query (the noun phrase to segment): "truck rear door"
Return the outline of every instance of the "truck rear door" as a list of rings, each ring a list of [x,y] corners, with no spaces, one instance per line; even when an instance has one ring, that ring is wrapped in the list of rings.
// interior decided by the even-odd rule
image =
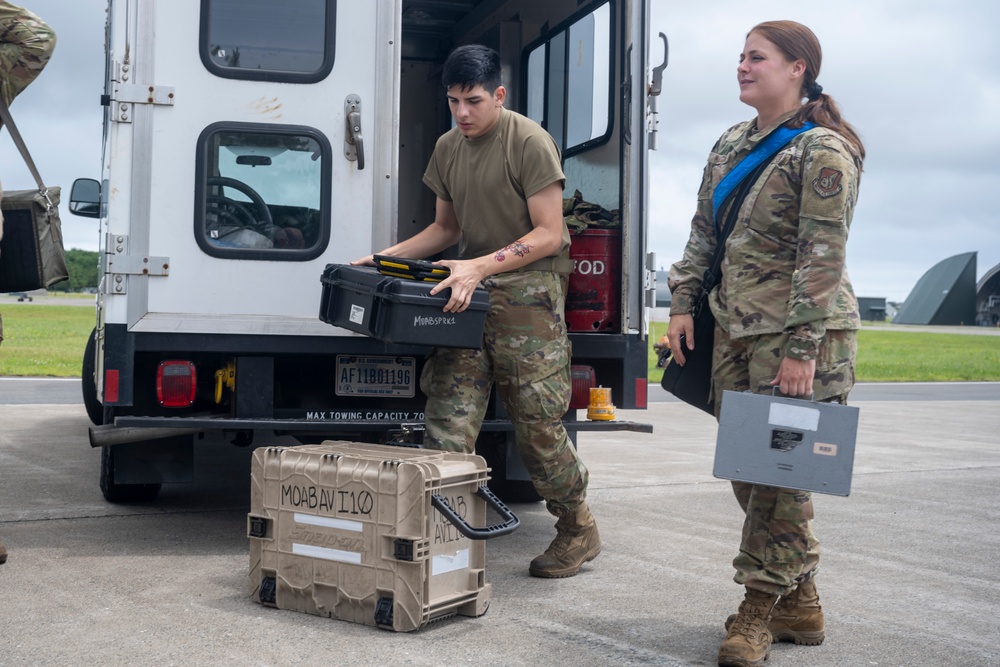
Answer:
[[[130,2],[118,4],[118,31],[127,30],[115,53],[114,111],[129,114],[117,119],[118,148],[132,151],[132,174],[113,176],[111,203],[110,232],[128,216],[128,247],[110,248],[108,301],[127,293],[129,330],[207,333],[331,333],[333,329],[317,321],[322,266],[329,262],[344,262],[367,253],[384,232],[373,228],[373,219],[388,219],[391,198],[384,195],[392,158],[391,138],[375,128],[392,124],[392,46],[378,47],[391,42],[393,11],[369,0],[301,0],[281,4],[266,0],[188,0],[184,2]],[[128,206],[115,205],[114,198],[128,196]],[[136,265],[142,257],[151,270]]]
[[[647,395],[646,307],[650,304],[653,286],[650,260],[646,255],[648,195],[646,187],[647,151],[647,35],[648,3],[599,1],[584,3],[573,13],[525,47],[522,66],[525,114],[542,124],[561,148],[565,175],[564,210],[573,235],[571,255],[575,262],[567,296],[567,324],[573,344],[574,363],[593,366],[602,385],[612,387],[617,406],[646,407]]]

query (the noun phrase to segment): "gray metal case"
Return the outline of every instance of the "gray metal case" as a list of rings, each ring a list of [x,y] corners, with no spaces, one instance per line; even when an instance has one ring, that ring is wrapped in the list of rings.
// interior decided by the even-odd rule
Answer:
[[[859,411],[856,407],[766,395],[725,391],[722,402],[713,475],[720,478],[757,484],[846,496],[850,494]]]

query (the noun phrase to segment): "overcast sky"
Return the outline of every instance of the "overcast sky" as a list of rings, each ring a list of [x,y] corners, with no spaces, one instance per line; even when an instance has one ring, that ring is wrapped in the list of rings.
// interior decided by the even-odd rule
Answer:
[[[665,32],[670,42],[670,60],[660,101],[659,150],[651,155],[650,248],[665,268],[683,253],[705,157],[719,135],[732,124],[753,117],[754,111],[739,102],[735,70],[746,32],[759,21],[790,18],[808,25],[819,36],[825,54],[819,81],[862,135],[868,154],[848,248],[848,266],[857,294],[903,301],[921,275],[938,262],[959,253],[978,251],[977,278],[1000,262],[1000,165],[1000,41],[995,34],[1000,24],[1000,3],[990,0],[844,0],[833,2],[653,0],[652,33]],[[51,64],[11,109],[46,182],[66,188],[79,176],[99,177],[105,0],[23,0],[23,4],[44,18],[57,30],[59,42]],[[34,187],[6,131],[0,135],[0,180],[6,190]],[[97,221],[69,215],[62,207],[66,248],[98,249]],[[663,49],[657,41],[652,47],[651,66],[660,62]]]

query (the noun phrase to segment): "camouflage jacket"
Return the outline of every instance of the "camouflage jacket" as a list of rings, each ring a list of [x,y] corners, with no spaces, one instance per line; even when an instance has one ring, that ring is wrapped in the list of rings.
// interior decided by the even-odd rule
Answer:
[[[857,198],[862,159],[837,132],[819,127],[800,134],[777,153],[747,195],[738,213],[735,227],[727,241],[719,285],[708,297],[717,322],[735,338],[786,331],[791,334],[785,356],[805,360],[815,359],[826,329],[858,329],[860,322],[857,302],[846,271],[845,251],[849,227]],[[751,133],[756,121],[741,122],[722,135],[709,156],[699,193],[691,234],[682,259],[670,268],[668,282],[672,295],[671,315],[690,313],[701,292],[701,282],[716,247],[711,195],[724,176],[763,139],[793,114],[788,114],[760,132]]]
[[[0,93],[8,105],[34,80],[49,61],[56,44],[56,37],[51,27],[33,13],[5,0],[0,0]]]

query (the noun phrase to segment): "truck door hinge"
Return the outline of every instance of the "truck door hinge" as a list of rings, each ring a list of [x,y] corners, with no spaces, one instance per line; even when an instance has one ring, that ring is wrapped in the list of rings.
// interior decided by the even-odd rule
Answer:
[[[657,287],[656,268],[656,259],[655,252],[648,252],[646,256],[646,264],[644,268],[644,281],[645,305],[650,308],[656,307],[656,291]]]
[[[104,272],[108,279],[104,281],[106,293],[111,294],[126,294],[128,287],[127,275],[161,276],[169,276],[169,257],[161,257],[132,255],[128,255],[128,236],[121,234],[107,234]]]
[[[112,90],[109,96],[112,110],[112,120],[116,122],[128,123],[132,121],[132,104],[144,104],[170,106],[174,105],[175,89],[171,86],[145,85],[132,83],[128,64],[115,63],[115,75],[112,82]]]

